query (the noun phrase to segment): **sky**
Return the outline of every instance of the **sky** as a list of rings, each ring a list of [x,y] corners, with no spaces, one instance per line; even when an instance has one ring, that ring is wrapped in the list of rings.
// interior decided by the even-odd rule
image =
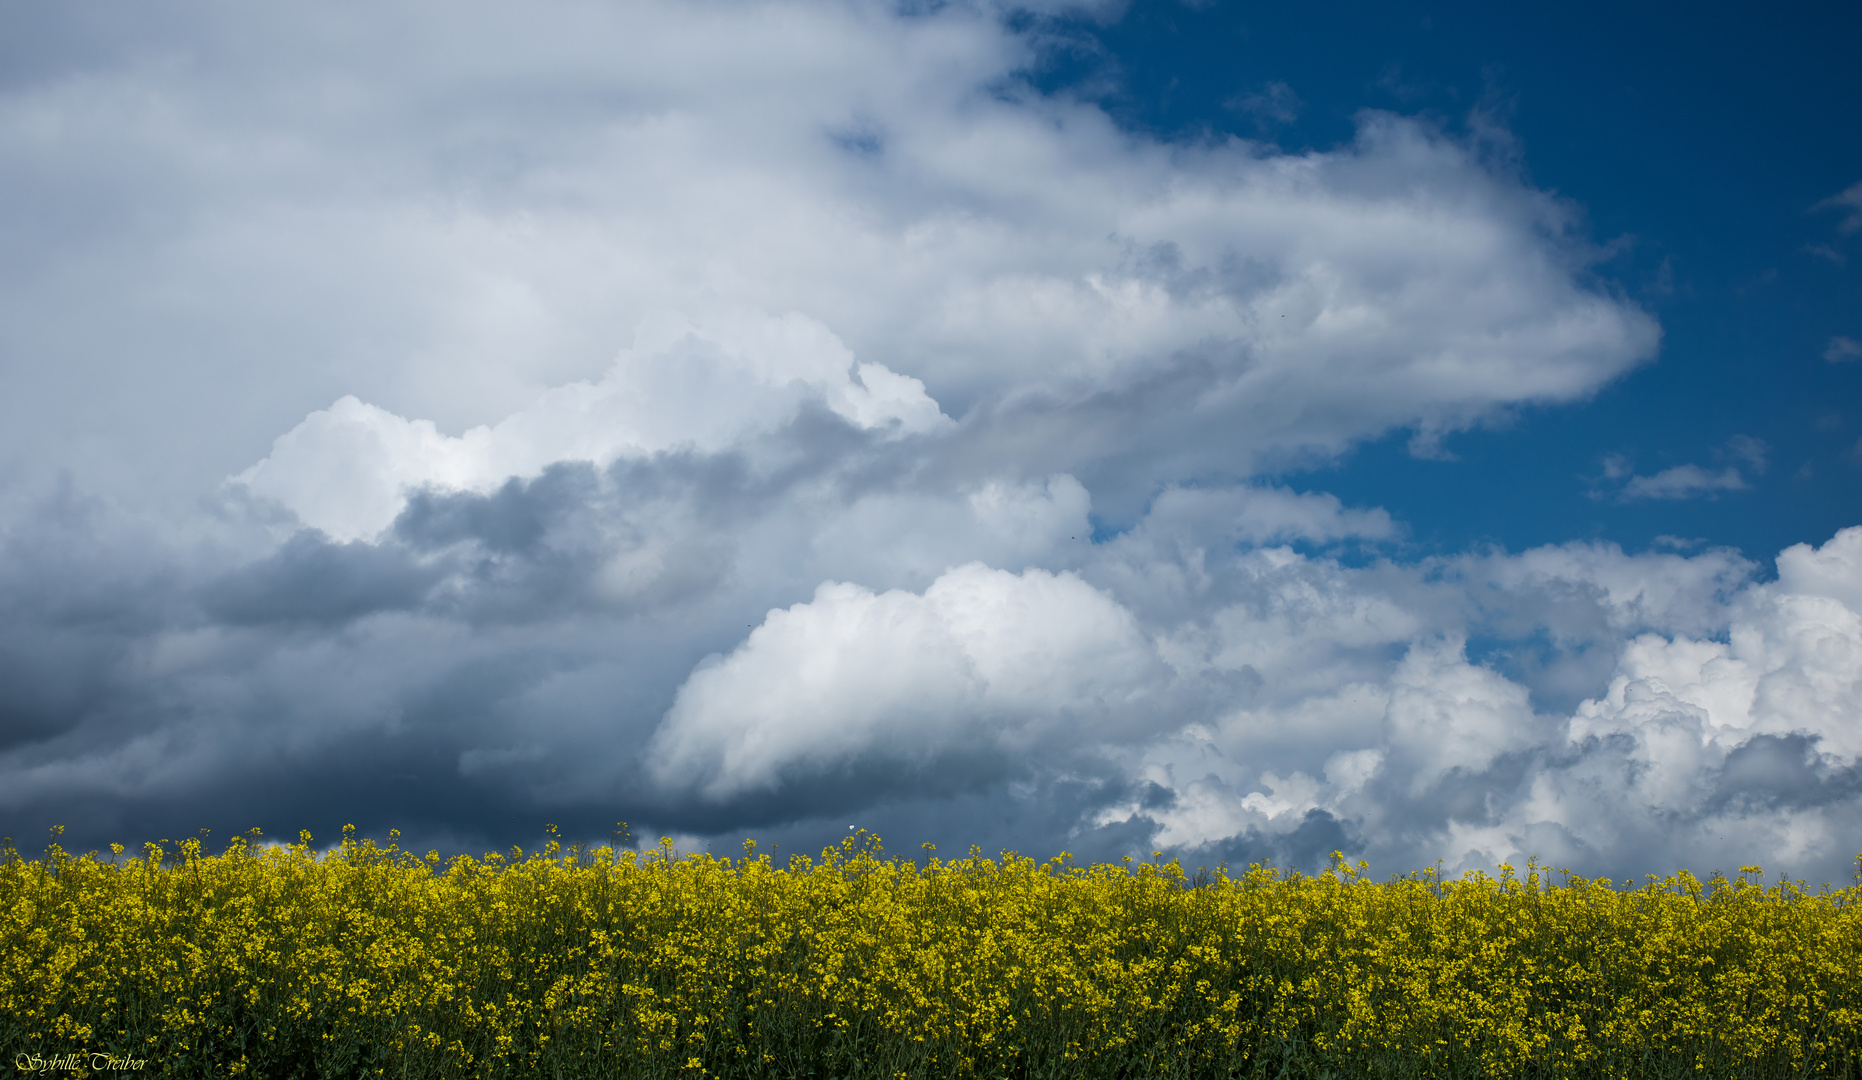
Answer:
[[[254,5],[107,0],[0,12],[0,831],[29,851],[57,824],[67,849],[249,831],[332,842],[343,826],[452,854],[567,839],[806,854],[862,828],[897,853],[996,851],[1318,869],[1336,849],[1382,873],[1541,863],[1612,878],[1764,865],[1770,873],[1846,884],[1862,837],[1862,152],[1862,9],[1566,5],[1555,12],[1482,6],[835,0]]]

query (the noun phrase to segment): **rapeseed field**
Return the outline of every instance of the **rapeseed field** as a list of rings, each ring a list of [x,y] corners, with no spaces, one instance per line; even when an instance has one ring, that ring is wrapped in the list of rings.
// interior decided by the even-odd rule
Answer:
[[[198,840],[109,855],[22,857],[8,845],[0,862],[0,1041],[19,1074],[226,1077],[1079,1077],[1859,1077],[1862,1069],[1862,890],[1764,883],[1757,867],[1703,882],[1687,874],[1631,885],[1512,867],[1447,881],[1427,872],[1381,881],[1341,859],[1316,877],[1258,867],[1188,879],[1175,862],[1077,865],[1069,858],[890,859],[863,833],[813,859],[723,858],[658,851],[547,849],[444,861],[353,836],[329,852],[241,839],[213,855]]]

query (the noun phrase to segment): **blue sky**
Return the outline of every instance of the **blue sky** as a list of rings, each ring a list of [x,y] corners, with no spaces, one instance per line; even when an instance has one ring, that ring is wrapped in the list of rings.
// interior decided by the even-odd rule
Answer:
[[[744,837],[806,850],[865,826],[891,844],[1314,866],[1340,848],[1390,871],[1540,859],[1595,875],[1767,865],[1821,881],[1848,877],[1862,798],[1862,179],[1855,9],[1811,8],[1759,22],[1733,9],[1524,11],[988,1],[901,6],[874,0],[338,4],[274,9],[210,0],[3,9],[0,19],[0,742],[0,833],[28,838],[61,823],[77,847],[213,831],[332,837],[343,823],[455,852],[613,829],[733,852]]]
[[[1851,525],[1862,502],[1862,365],[1825,361],[1833,337],[1857,338],[1862,285],[1855,234],[1839,228],[1853,210],[1824,204],[1862,177],[1862,142],[1842,134],[1862,126],[1862,74],[1853,61],[1862,15],[1853,5],[1801,5],[1760,15],[1745,5],[1707,4],[1680,13],[1654,5],[1577,4],[1551,8],[1360,4],[1322,8],[1218,3],[1136,5],[1111,25],[1075,24],[1080,43],[1057,59],[1042,81],[1052,87],[1104,86],[1097,96],[1126,126],[1189,139],[1211,132],[1269,138],[1289,150],[1329,147],[1349,138],[1360,109],[1417,114],[1465,136],[1487,123],[1504,132],[1493,152],[1583,209],[1590,240],[1611,252],[1592,272],[1662,320],[1660,360],[1608,385],[1582,406],[1525,411],[1504,429],[1457,436],[1448,462],[1411,456],[1400,436],[1367,445],[1332,469],[1290,480],[1390,508],[1431,551],[1491,542],[1517,548],[1584,536],[1642,548],[1665,536],[1736,546],[1756,556]],[[1767,470],[1745,490],[1714,497],[1620,503],[1592,498],[1605,457],[1621,454],[1646,473],[1689,463],[1723,469],[1728,439],[1743,433],[1771,447]]]

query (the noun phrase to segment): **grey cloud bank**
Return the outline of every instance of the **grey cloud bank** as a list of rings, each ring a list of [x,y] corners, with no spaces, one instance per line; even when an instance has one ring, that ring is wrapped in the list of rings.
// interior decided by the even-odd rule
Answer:
[[[3,17],[44,49],[0,90],[0,169],[19,198],[0,221],[30,255],[0,273],[0,349],[10,382],[0,454],[17,463],[0,536],[0,814],[16,838],[61,821],[82,841],[361,823],[446,847],[509,842],[551,821],[599,837],[613,821],[728,844],[749,832],[805,847],[855,819],[893,840],[1113,855],[1165,848],[1196,859],[1310,861],[1343,846],[1392,869],[1535,854],[1593,873],[1736,865],[1773,851],[1794,874],[1844,879],[1862,814],[1862,529],[1783,552],[1773,582],[1734,552],[1630,555],[1603,543],[1407,560],[1390,515],[1266,479],[1399,429],[1431,442],[1528,404],[1578,401],[1654,354],[1660,333],[1648,314],[1585,283],[1591,253],[1571,208],[1418,120],[1368,112],[1349,146],[1297,156],[1238,140],[1167,144],[1120,131],[1094,107],[1027,88],[1043,25],[1011,33],[989,8],[901,16],[878,4],[562,4],[518,21],[492,6],[356,11],[175,5],[168,21],[20,9]],[[1739,471],[1632,479],[1653,499],[1736,487]]]

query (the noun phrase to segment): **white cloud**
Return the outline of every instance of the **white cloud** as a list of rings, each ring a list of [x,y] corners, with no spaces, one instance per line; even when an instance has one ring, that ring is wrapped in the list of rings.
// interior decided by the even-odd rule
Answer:
[[[1862,748],[1862,621],[1862,527],[1841,532],[1819,550],[1799,545],[1780,556],[1777,583],[1738,586],[1743,573],[1713,552],[1691,559],[1569,548],[1498,557],[1496,571],[1468,573],[1469,583],[1509,581],[1509,596],[1528,602],[1547,566],[1570,585],[1584,584],[1624,628],[1663,609],[1722,627],[1723,639],[1649,633],[1619,640],[1606,690],[1563,717],[1534,711],[1525,687],[1465,657],[1460,642],[1414,622],[1368,637],[1410,642],[1401,654],[1362,652],[1348,669],[1336,651],[1289,649],[1253,693],[1257,704],[1148,744],[1132,759],[1131,772],[1175,794],[1106,808],[1101,825],[1149,817],[1161,841],[1201,849],[1287,835],[1315,809],[1354,824],[1373,859],[1406,866],[1441,859],[1453,870],[1535,855],[1575,866],[1677,866],[1729,859],[1785,861],[1809,875],[1839,875],[1851,854],[1842,837],[1862,810],[1848,781]],[[1280,569],[1309,579],[1316,572],[1362,602],[1378,590],[1370,578],[1283,557]],[[1285,623],[1232,623],[1229,632],[1271,641],[1288,636]]]
[[[1187,637],[1203,644],[1203,664],[1220,671],[1252,670],[1286,692],[1303,697],[1334,683],[1337,673],[1383,656],[1385,646],[1404,641],[1421,630],[1417,617],[1393,600],[1356,587],[1352,576],[1325,562],[1315,564],[1286,549],[1267,549],[1244,561],[1235,569],[1250,580],[1252,596],[1214,611],[1204,625],[1193,624]]]
[[[1614,496],[1619,503],[1646,500],[1679,500],[1702,497],[1715,498],[1720,492],[1746,490],[1750,485],[1740,466],[1753,475],[1762,475],[1768,467],[1770,448],[1763,440],[1741,434],[1731,437],[1724,446],[1715,451],[1716,458],[1738,462],[1715,471],[1691,463],[1673,467],[1651,475],[1635,475],[1629,458],[1619,454],[1607,455],[1603,461],[1602,478],[1608,481],[1623,481]],[[1591,498],[1601,497],[1602,492],[1592,489]]]
[[[1032,482],[999,477],[950,491],[880,491],[860,496],[848,505],[818,514],[807,529],[807,566],[847,576],[872,586],[921,588],[953,566],[979,560],[994,566],[1018,569],[1032,565],[1063,566],[1091,547],[1090,495],[1075,477],[1062,473]]]
[[[1257,545],[1299,540],[1326,542],[1348,538],[1388,539],[1397,531],[1387,512],[1380,508],[1368,510],[1346,509],[1337,497],[1326,493],[1301,494],[1278,488],[1185,489],[1172,487],[1160,494],[1147,514],[1147,526],[1180,529],[1206,521],[1219,521],[1220,535],[1226,540]]]
[[[227,472],[336,537],[373,537],[419,487],[483,491],[561,459],[604,462],[683,446],[711,452],[773,433],[813,400],[859,428],[949,433],[970,461],[1015,461],[1030,474],[1071,473],[1092,488],[1103,512],[1130,521],[1160,486],[1212,469],[1243,476],[1264,460],[1336,452],[1395,427],[1416,426],[1421,447],[1512,403],[1579,398],[1652,354],[1658,331],[1646,314],[1578,283],[1584,252],[1565,204],[1485,169],[1471,151],[1411,120],[1367,113],[1349,146],[1293,156],[1237,140],[1177,146],[1121,132],[1095,107],[1014,87],[1029,43],[961,6],[910,19],[823,3],[776,8],[564,4],[518,27],[491,7],[448,12],[459,37],[436,43],[410,14],[382,18],[364,56],[320,34],[291,35],[295,11],[232,19],[186,41],[189,66],[136,68],[101,84],[50,87],[12,114],[18,140],[52,122],[115,146],[128,102],[160,102],[161,135],[136,144],[163,169],[209,176],[213,215],[178,215],[188,225],[125,256],[170,292],[216,296],[222,322],[254,309],[287,352],[264,372],[267,402],[338,397],[277,437],[264,461],[229,459]],[[260,347],[235,335],[201,353],[237,397],[258,369],[231,357]],[[167,409],[180,423],[136,436],[151,447],[186,434],[188,458],[225,425],[188,423],[189,397]],[[146,283],[103,279],[129,313],[147,306]],[[267,50],[289,48],[291,85],[263,83]],[[265,259],[279,249],[305,253],[284,271]],[[134,206],[154,196],[137,187],[113,195]],[[281,310],[278,294],[322,298]],[[56,160],[64,142],[33,145]]]
[[[410,492],[421,489],[490,491],[511,477],[531,477],[556,461],[588,461],[602,467],[619,458],[679,449],[716,453],[789,423],[805,403],[815,402],[856,427],[898,437],[935,431],[951,425],[917,380],[872,363],[859,363],[840,341],[817,322],[796,314],[772,319],[734,311],[701,324],[665,314],[648,320],[602,379],[556,387],[493,426],[478,426],[457,437],[445,436],[428,420],[409,421],[349,396],[310,417],[275,442],[270,456],[237,476],[234,481],[293,510],[304,523],[342,540],[372,538],[395,519]]]
[[[1155,655],[1124,608],[1074,576],[1033,570],[1017,575],[971,563],[944,574],[921,595],[894,590],[880,595],[852,584],[824,583],[810,602],[771,612],[736,652],[695,669],[648,750],[654,774],[663,784],[694,788],[712,800],[774,789],[789,775],[818,774],[873,758],[922,763],[959,750],[1027,753],[1039,740],[1105,738],[1107,718],[1140,707],[1158,667]]]
[[[1759,593],[1754,596],[1754,610],[1735,623],[1729,643],[1649,636],[1636,639],[1625,650],[1607,696],[1581,706],[1570,727],[1574,739],[1617,732],[1638,733],[1645,724],[1667,725],[1684,718],[1698,743],[1724,751],[1758,734],[1810,736],[1821,751],[1844,764],[1853,764],[1862,749],[1862,734],[1852,720],[1862,701],[1862,622],[1854,610],[1828,597]]]
[[[1633,476],[1624,486],[1619,496],[1621,501],[1632,501],[1644,499],[1679,500],[1726,491],[1744,490],[1748,486],[1736,468],[1728,467],[1716,472],[1711,472],[1696,465],[1688,464],[1670,468],[1649,476]]]
[[[1727,641],[1644,635],[1625,645],[1607,693],[1580,706],[1568,724],[1573,756],[1554,756],[1521,787],[1519,800],[1491,828],[1462,830],[1456,842],[1489,854],[1518,853],[1561,837],[1569,855],[1614,849],[1681,865],[1745,857],[1807,868],[1810,874],[1834,875],[1847,855],[1858,805],[1842,778],[1862,753],[1862,732],[1853,719],[1862,707],[1862,615],[1829,592],[1855,597],[1862,588],[1853,557],[1862,546],[1862,529],[1848,529],[1820,549],[1795,548],[1780,558],[1780,581],[1750,588],[1739,598]]]
[[[1806,544],[1796,544],[1780,553],[1777,560],[1778,576],[1777,591],[1783,594],[1826,598],[1838,601],[1853,612],[1862,612],[1862,528],[1844,529],[1818,549]]]
[[[1714,548],[1692,556],[1650,553],[1630,557],[1615,545],[1575,542],[1538,547],[1518,554],[1465,557],[1454,562],[1454,570],[1481,596],[1489,597],[1506,612],[1560,639],[1575,639],[1597,632],[1591,618],[1599,618],[1611,633],[1633,634],[1648,629],[1704,635],[1723,634],[1731,616],[1729,600],[1749,579],[1755,567],[1732,551]],[[1588,616],[1562,616],[1555,607],[1583,606]]]
[[[1115,453],[1133,496],[1201,464],[1248,470],[1264,455],[1337,451],[1396,426],[1417,425],[1432,440],[1509,403],[1579,397],[1651,353],[1655,328],[1642,313],[1575,287],[1571,252],[1544,238],[1565,228],[1562,206],[1486,175],[1465,151],[1397,117],[1369,116],[1356,144],[1335,152],[1282,157],[1240,144],[1174,150],[1115,137],[1099,113],[1051,102],[989,105],[960,98],[944,102],[964,118],[899,106],[881,167],[840,152],[796,116],[791,147],[766,134],[749,145],[774,156],[739,161],[728,139],[648,139],[629,155],[706,178],[718,201],[652,209],[655,223],[699,213],[676,247],[640,247],[643,205],[633,200],[525,226],[541,246],[608,234],[621,260],[644,259],[637,293],[687,302],[664,283],[679,278],[746,310],[790,310],[836,350],[860,356],[862,388],[829,392],[837,412],[863,423],[893,417],[923,428],[935,417],[926,390],[969,424],[979,454],[1030,456],[1040,467],[1079,473]],[[497,424],[554,433],[556,414],[680,394],[695,383],[683,351],[634,345],[626,373],[545,393],[528,424],[514,416]],[[653,424],[708,447],[742,404],[772,422],[784,401],[725,395],[715,416],[677,407],[627,417],[646,449],[669,443]],[[732,340],[728,363],[765,379],[785,345]],[[462,386],[502,366],[490,356],[437,381]],[[793,186],[788,171],[804,165],[822,194]],[[589,452],[555,438],[530,456]],[[643,196],[647,205],[684,195],[677,185]],[[1068,196],[1028,201],[1029,184]],[[424,378],[409,387],[439,407]],[[710,224],[723,216],[741,223],[725,233]],[[886,179],[909,161],[912,181]],[[691,236],[710,237],[713,248],[693,250]],[[986,152],[987,171],[965,166]],[[537,282],[524,295],[548,297]]]
[[[1413,645],[1391,677],[1391,694],[1386,713],[1388,747],[1417,761],[1412,777],[1412,793],[1418,794],[1452,770],[1484,771],[1503,752],[1522,749],[1537,742],[1536,724],[1526,689],[1487,669],[1467,663],[1462,641]]]

